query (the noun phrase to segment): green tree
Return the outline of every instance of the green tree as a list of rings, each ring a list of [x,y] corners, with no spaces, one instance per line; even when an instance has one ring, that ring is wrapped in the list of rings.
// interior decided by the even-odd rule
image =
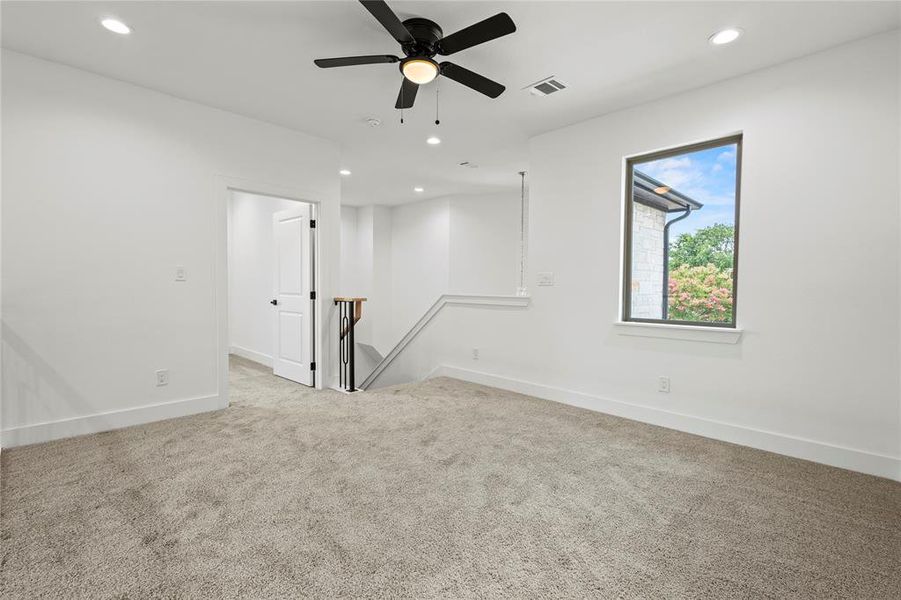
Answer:
[[[669,269],[675,270],[682,266],[699,267],[711,264],[721,271],[733,268],[734,227],[730,225],[716,224],[711,226],[700,229],[694,233],[683,233],[670,245],[669,260]]]

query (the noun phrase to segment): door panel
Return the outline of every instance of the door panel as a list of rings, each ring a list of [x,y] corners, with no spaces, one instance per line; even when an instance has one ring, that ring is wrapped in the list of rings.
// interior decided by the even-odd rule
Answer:
[[[282,334],[279,340],[280,345],[279,352],[279,356],[284,360],[300,364],[304,361],[303,350],[303,315],[281,311],[279,315],[280,320],[279,327]]]
[[[309,226],[305,219],[291,215],[287,215],[276,223],[276,236],[278,268],[277,290],[281,293],[300,295],[303,290],[302,264],[307,254],[304,250],[302,241],[303,237],[302,226]],[[274,218],[279,218],[285,211],[276,214]]]
[[[274,321],[276,345],[273,361],[273,370],[276,375],[307,385],[312,385],[312,373],[310,367],[312,352],[312,330],[310,326],[312,306],[310,298],[312,268],[310,239],[310,206],[299,202],[297,207],[275,213],[273,217],[275,248],[275,260]]]

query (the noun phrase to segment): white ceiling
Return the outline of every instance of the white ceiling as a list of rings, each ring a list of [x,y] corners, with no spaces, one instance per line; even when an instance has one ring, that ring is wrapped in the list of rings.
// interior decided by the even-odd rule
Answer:
[[[313,58],[366,54],[400,54],[398,45],[356,1],[308,2],[2,2],[2,46],[341,142],[344,166],[354,173],[343,181],[343,202],[350,204],[394,204],[455,193],[487,193],[519,188],[518,170],[527,169],[527,139],[533,135],[615,110],[718,81],[848,41],[899,27],[899,3],[890,2],[388,2],[402,18],[421,15],[439,23],[447,34],[501,11],[509,12],[519,30],[514,34],[456,54],[451,60],[507,85],[507,92],[494,101],[448,80],[440,80],[441,146],[427,146],[424,139],[435,130],[435,83],[421,90],[403,126],[393,106],[402,77],[393,63],[322,70],[312,64]],[[532,97],[520,88],[553,74],[572,87],[550,97]],[[747,32],[736,44],[720,48],[707,44],[708,35],[726,26],[739,26]],[[134,28],[130,36],[119,36],[102,29],[97,22],[103,16],[116,16]],[[365,118],[378,117],[383,125],[370,129]],[[457,166],[464,159],[480,165],[476,170]],[[425,187],[425,194],[413,193],[416,184]]]

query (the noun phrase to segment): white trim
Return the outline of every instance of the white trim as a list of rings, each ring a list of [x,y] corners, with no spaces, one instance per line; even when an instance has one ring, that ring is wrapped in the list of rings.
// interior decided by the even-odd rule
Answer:
[[[269,355],[265,354],[239,346],[231,345],[229,351],[232,354],[271,368],[273,365],[273,358]]]
[[[216,410],[224,408],[218,395],[172,401],[118,410],[108,411],[89,415],[3,429],[4,444],[6,448],[45,442],[76,436],[96,433]]]
[[[530,296],[510,295],[489,295],[467,294],[444,294],[439,299],[440,302],[443,298],[444,304],[478,306],[493,306],[516,307],[522,308],[526,307],[530,304],[531,300]]]
[[[672,429],[828,465],[901,481],[901,458],[889,456],[759,429],[742,426],[602,397],[532,382],[441,364],[425,378],[445,376],[494,387]]]
[[[363,381],[358,388],[366,390],[370,386],[404,349],[446,305],[489,306],[524,308],[530,304],[531,300],[530,296],[506,295],[452,294],[442,294],[435,302]]]
[[[622,335],[691,341],[727,344],[737,344],[741,339],[744,330],[736,328],[698,326],[657,323],[650,323],[619,321],[614,323],[615,332]]]

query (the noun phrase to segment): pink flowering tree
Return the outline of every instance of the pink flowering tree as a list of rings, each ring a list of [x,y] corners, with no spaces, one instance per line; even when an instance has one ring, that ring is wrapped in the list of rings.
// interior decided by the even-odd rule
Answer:
[[[728,322],[732,320],[733,293],[732,268],[721,269],[713,264],[694,266],[683,264],[670,272],[669,279],[668,318],[674,320],[713,322]]]

